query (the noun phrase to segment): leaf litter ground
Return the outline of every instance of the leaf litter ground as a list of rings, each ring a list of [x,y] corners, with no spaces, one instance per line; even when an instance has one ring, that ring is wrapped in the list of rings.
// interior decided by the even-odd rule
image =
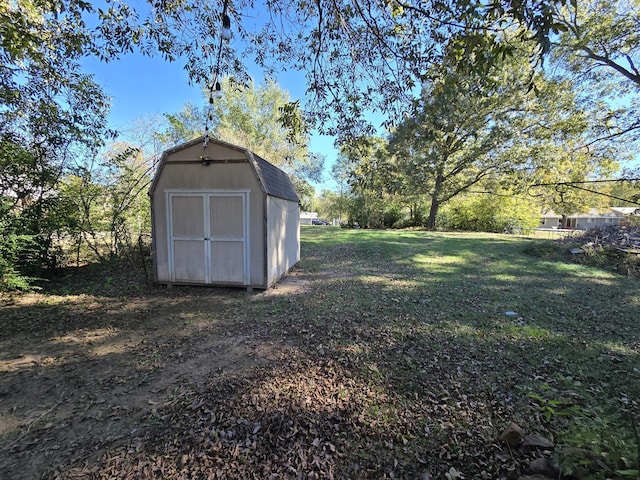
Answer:
[[[38,478],[518,478],[538,452],[514,451],[496,439],[510,422],[562,444],[588,446],[610,457],[616,468],[630,467],[622,454],[638,415],[639,294],[637,281],[587,267],[542,261],[521,254],[529,241],[508,236],[304,228],[301,263],[285,281],[270,291],[249,293],[233,289],[144,287],[133,269],[111,270],[107,279],[82,271],[51,282],[46,292],[3,299],[0,341],[0,477],[9,479]],[[604,439],[605,445],[594,444],[585,433]]]

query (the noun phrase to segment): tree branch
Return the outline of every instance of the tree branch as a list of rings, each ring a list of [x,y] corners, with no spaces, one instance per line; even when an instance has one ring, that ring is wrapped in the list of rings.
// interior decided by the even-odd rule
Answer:
[[[636,123],[636,124],[606,136],[599,137],[572,150],[575,151],[586,148],[588,149],[591,146],[599,142],[613,139],[619,137],[635,130],[640,130],[640,123]]]
[[[594,60],[617,71],[625,77],[640,86],[640,75],[631,71],[620,65],[608,57],[598,54],[588,47],[583,45],[580,49],[586,54],[587,58]]]

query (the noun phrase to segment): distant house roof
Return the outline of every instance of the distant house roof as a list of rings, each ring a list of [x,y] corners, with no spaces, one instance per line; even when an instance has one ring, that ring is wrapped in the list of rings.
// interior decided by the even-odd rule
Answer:
[[[639,215],[640,213],[640,208],[638,207],[611,207],[611,211],[612,210],[619,213],[623,215]]]
[[[545,212],[542,215],[543,218],[555,218],[559,219],[563,217],[552,210],[549,211]]]
[[[618,218],[634,214],[640,214],[640,208],[634,207],[611,207],[606,209],[589,208],[586,212],[578,213],[567,215],[567,218],[605,218],[618,217]],[[563,217],[552,210],[542,213],[542,218],[561,218]]]
[[[590,208],[587,212],[583,213],[575,214],[568,216],[571,218],[602,218],[621,217],[625,216],[622,213],[615,211],[611,208],[602,209],[594,208]]]

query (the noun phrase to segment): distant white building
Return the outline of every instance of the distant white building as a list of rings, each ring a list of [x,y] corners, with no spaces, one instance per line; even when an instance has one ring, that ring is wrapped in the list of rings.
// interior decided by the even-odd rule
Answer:
[[[318,213],[316,212],[305,212],[301,211],[300,214],[300,225],[311,225],[313,220],[319,219],[318,218]]]
[[[611,208],[600,209],[592,208],[584,213],[574,214],[566,216],[563,224],[563,217],[552,210],[544,213],[541,217],[541,221],[540,228],[547,229],[572,229],[585,230],[593,228],[611,225],[619,225],[627,217],[633,215],[640,215],[640,208],[636,207],[609,207]]]
[[[611,207],[611,211],[617,212],[626,216],[632,215],[636,216],[640,215],[640,207]]]

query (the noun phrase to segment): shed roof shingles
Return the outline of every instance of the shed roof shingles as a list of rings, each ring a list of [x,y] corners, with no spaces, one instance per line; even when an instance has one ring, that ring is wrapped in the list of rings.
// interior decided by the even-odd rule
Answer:
[[[266,190],[266,194],[273,196],[297,202],[299,202],[299,198],[288,175],[283,171],[256,154],[251,153],[255,161],[256,170]]]

